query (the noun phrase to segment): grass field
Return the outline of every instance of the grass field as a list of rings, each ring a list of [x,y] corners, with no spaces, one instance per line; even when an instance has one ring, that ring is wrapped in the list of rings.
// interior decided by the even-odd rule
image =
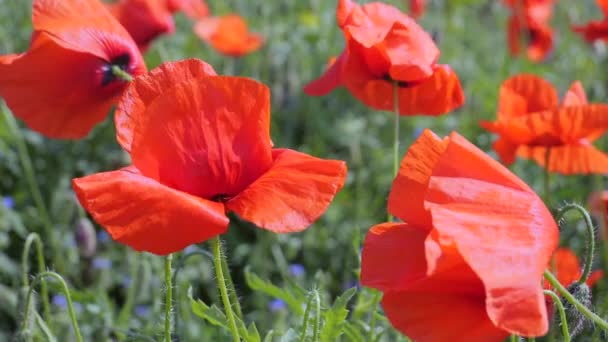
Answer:
[[[349,170],[345,187],[319,221],[302,233],[279,235],[257,229],[247,222],[235,220],[224,238],[235,286],[248,322],[254,322],[263,337],[271,328],[275,333],[273,341],[298,341],[304,313],[293,308],[306,303],[313,288],[319,294],[324,312],[339,294],[358,285],[359,254],[364,233],[374,224],[386,221],[386,199],[392,180],[392,114],[368,109],[342,88],[325,97],[308,97],[301,88],[322,73],[329,58],[341,52],[345,43],[335,21],[335,1],[320,0],[208,1],[212,14],[238,13],[247,19],[252,30],[265,36],[263,49],[239,59],[222,57],[193,34],[191,21],[180,13],[176,17],[176,33],[156,40],[144,56],[149,70],[165,61],[196,57],[210,63],[218,73],[252,77],[270,86],[272,97],[271,136],[276,146],[287,147],[324,158],[346,160]],[[79,212],[70,183],[72,178],[126,166],[129,158],[115,141],[115,130],[110,116],[85,139],[78,141],[50,140],[21,126],[40,188],[54,226],[42,239],[47,267],[65,277],[75,302],[78,322],[85,341],[110,341],[116,338],[133,341],[153,341],[162,339],[164,306],[163,259],[154,255],[136,252],[112,241],[99,226],[95,228],[97,245],[92,257],[82,257],[74,238]],[[605,45],[591,46],[570,30],[570,25],[601,18],[593,0],[558,1],[552,22],[556,32],[556,44],[550,58],[541,64],[509,56],[506,46],[507,9],[497,0],[432,0],[420,24],[435,36],[441,52],[440,62],[450,65],[460,77],[466,96],[466,104],[456,111],[440,117],[401,117],[401,156],[423,128],[430,128],[441,137],[455,130],[495,158],[491,145],[495,137],[479,127],[479,120],[494,120],[499,86],[509,76],[524,72],[537,74],[549,80],[563,93],[573,80],[581,80],[591,102],[605,102],[608,97],[607,52]],[[23,307],[22,279],[36,273],[35,258],[31,258],[29,275],[23,275],[21,257],[27,233],[45,231],[20,164],[16,139],[5,122],[0,120],[0,194],[5,200],[0,206],[0,341],[8,341],[19,329]],[[203,244],[191,247],[176,257],[180,266],[175,285],[175,332],[181,341],[229,341],[228,332],[194,315],[187,296],[190,287],[195,298],[220,306],[211,259],[204,253],[210,246]],[[0,54],[26,51],[31,31],[31,1],[0,0]],[[551,201],[553,206],[572,201],[585,204],[590,192],[603,188],[601,176],[555,176],[551,178]],[[50,286],[53,331],[59,341],[74,341],[65,298],[53,281]],[[365,334],[372,318],[374,293],[362,288],[348,304],[352,328]],[[532,162],[518,160],[510,169],[540,193],[543,170]],[[559,243],[583,254],[585,233],[573,220],[562,229]],[[608,314],[608,282],[605,277],[593,290],[595,311],[605,318]],[[262,290],[252,290],[252,274],[294,294],[294,303],[279,301],[267,293],[270,285],[257,281]],[[376,334],[381,341],[403,340],[383,316],[378,316]],[[601,241],[596,266],[608,270],[608,252]],[[600,339],[588,329],[578,340]],[[44,340],[38,328],[32,328],[36,340]],[[405,1],[388,1],[405,9]],[[601,139],[598,146],[608,148],[607,139]],[[346,335],[341,340],[351,340],[353,335]],[[52,241],[60,247],[53,252]]]

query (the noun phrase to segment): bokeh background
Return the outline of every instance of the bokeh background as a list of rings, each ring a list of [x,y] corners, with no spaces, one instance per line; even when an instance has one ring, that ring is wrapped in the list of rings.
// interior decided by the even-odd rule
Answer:
[[[150,70],[165,60],[199,58],[211,64],[218,73],[248,76],[269,85],[272,96],[272,117],[271,136],[276,146],[293,148],[319,157],[346,160],[349,167],[347,183],[325,215],[305,232],[279,236],[235,219],[225,239],[232,273],[248,321],[254,321],[261,332],[275,330],[275,341],[289,341],[298,339],[288,329],[301,327],[303,314],[293,308],[306,300],[307,290],[318,289],[325,309],[330,306],[335,297],[351,287],[357,287],[360,247],[367,228],[386,219],[386,200],[392,179],[392,114],[367,109],[342,88],[325,97],[314,98],[303,94],[303,85],[321,75],[330,57],[339,54],[344,46],[342,35],[335,22],[335,0],[207,0],[212,13],[218,15],[236,12],[247,19],[252,30],[265,36],[263,49],[239,59],[221,56],[192,33],[192,22],[180,13],[176,17],[176,33],[156,40],[144,57]],[[69,282],[75,302],[79,324],[86,341],[108,341],[120,336],[132,341],[153,341],[161,338],[163,305],[162,258],[147,253],[137,253],[110,240],[99,226],[88,238],[97,240],[93,256],[82,257],[75,236],[80,214],[70,184],[71,178],[125,166],[129,159],[116,142],[111,116],[85,139],[78,141],[54,141],[22,127],[38,179],[54,225],[52,236],[44,236],[46,262]],[[591,102],[607,102],[607,47],[587,44],[570,30],[570,25],[602,17],[593,0],[559,0],[551,23],[556,31],[556,46],[549,60],[538,64],[509,56],[506,45],[507,9],[497,0],[431,0],[420,24],[433,34],[441,51],[440,63],[450,64],[460,77],[467,97],[463,108],[441,117],[402,117],[401,122],[401,156],[423,128],[430,128],[442,137],[454,129],[494,157],[491,147],[494,137],[480,128],[478,122],[495,118],[498,89],[503,79],[525,71],[545,77],[563,93],[572,81],[581,80]],[[0,121],[0,230],[0,341],[8,341],[18,327],[22,248],[28,232],[42,230],[42,224],[24,178],[13,137],[4,121]],[[206,243],[189,248],[176,259],[182,265],[176,278],[178,331],[182,341],[220,341],[227,337],[224,332],[192,314],[186,294],[190,286],[194,296],[208,303],[219,303],[211,258],[197,252],[208,250]],[[0,0],[0,54],[26,51],[31,31],[31,0]],[[602,188],[602,178],[595,176],[551,177],[552,203],[555,207],[566,200],[584,203],[591,192]],[[50,285],[53,321],[59,341],[73,340],[65,299],[56,286]],[[352,328],[364,331],[370,320],[372,293],[363,289],[350,302]],[[252,290],[245,276],[248,271],[294,294],[294,303],[279,300],[263,292]],[[511,169],[540,193],[542,185],[542,170],[534,164],[520,159]],[[581,254],[585,235],[575,221],[563,227],[560,242]],[[608,281],[604,278],[594,290],[594,304],[598,313],[608,314]],[[401,340],[384,318],[377,316],[380,341]],[[598,250],[597,267],[608,266],[603,260],[604,249]],[[53,256],[49,247],[54,241],[61,248]],[[406,1],[386,1],[406,10]],[[588,331],[582,341],[600,338]],[[604,138],[598,142],[604,151],[608,146]],[[346,335],[341,339],[352,340],[356,335]],[[121,315],[125,304],[133,306]]]

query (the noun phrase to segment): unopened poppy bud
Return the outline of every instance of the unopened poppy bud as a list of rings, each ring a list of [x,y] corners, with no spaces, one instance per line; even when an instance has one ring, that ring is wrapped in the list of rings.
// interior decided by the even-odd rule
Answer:
[[[89,220],[85,218],[78,219],[75,229],[75,239],[77,243],[79,249],[80,255],[86,258],[89,258],[95,255],[97,244],[96,232],[92,224]]]
[[[574,305],[567,301],[564,304],[571,337],[575,337],[588,327],[592,326],[592,324]],[[582,304],[587,308],[591,310],[592,303],[590,290],[587,284],[575,283],[568,287],[568,291]]]

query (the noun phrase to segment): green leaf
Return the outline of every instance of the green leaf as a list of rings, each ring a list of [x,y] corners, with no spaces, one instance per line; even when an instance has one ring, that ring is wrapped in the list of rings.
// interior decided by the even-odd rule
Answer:
[[[324,322],[325,322],[321,331],[321,341],[326,342],[331,342],[336,341],[343,332],[343,327],[349,312],[346,308],[348,303],[357,292],[356,286],[344,292],[342,295],[337,298],[331,308],[324,313]]]
[[[227,319],[223,312],[216,305],[209,306],[201,300],[192,298],[192,288],[190,287],[187,294],[188,298],[190,301],[192,312],[199,317],[202,318],[211,324],[217,326],[225,328],[223,329],[228,329]]]
[[[270,330],[266,335],[263,342],[272,342],[274,335],[274,330]]]
[[[283,300],[287,304],[291,311],[300,316],[304,314],[304,312],[301,304],[302,300],[297,299],[292,292],[287,289],[283,289],[267,281],[252,273],[246,268],[244,272],[247,285],[253,290],[262,292],[273,297]]]
[[[365,342],[364,332],[356,325],[352,323],[347,321],[348,322],[344,322],[342,329],[345,334],[348,338],[348,341],[357,342]]]

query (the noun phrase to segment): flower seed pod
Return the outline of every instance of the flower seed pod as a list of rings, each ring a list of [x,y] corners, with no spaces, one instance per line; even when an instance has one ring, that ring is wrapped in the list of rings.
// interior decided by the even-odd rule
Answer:
[[[76,224],[75,229],[75,239],[81,256],[85,258],[90,258],[94,256],[96,252],[97,243],[96,234],[95,230],[92,224],[89,220],[85,218],[80,218]]]

